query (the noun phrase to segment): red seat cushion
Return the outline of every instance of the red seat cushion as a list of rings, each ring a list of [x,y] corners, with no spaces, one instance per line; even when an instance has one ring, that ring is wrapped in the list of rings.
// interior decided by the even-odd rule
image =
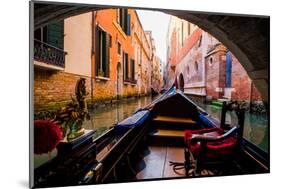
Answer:
[[[206,147],[204,154],[206,157],[211,158],[215,158],[219,156],[231,155],[233,152],[236,144],[237,144],[237,138],[232,136],[230,137],[220,141],[214,142],[207,142]],[[184,140],[185,138],[185,143],[189,149],[195,157],[199,157],[198,156],[202,149],[201,143],[200,142],[192,143],[190,141],[193,135],[198,135],[219,136],[223,134],[224,132],[222,129],[218,128],[210,128],[212,129],[192,130],[186,130]]]

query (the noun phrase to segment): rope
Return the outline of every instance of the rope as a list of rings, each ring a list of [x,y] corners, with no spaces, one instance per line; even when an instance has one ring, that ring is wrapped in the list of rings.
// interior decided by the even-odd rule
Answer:
[[[173,166],[173,170],[176,174],[180,175],[184,175],[186,174],[179,173],[178,170],[185,169],[185,163],[183,162],[177,162],[169,161],[171,167],[172,166]]]

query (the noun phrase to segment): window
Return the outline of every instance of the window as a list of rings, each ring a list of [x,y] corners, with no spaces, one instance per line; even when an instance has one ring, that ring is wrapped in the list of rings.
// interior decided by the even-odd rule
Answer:
[[[121,9],[117,9],[117,14],[116,19],[117,17],[117,23],[120,24],[120,14],[121,10],[120,12]]]
[[[118,54],[121,55],[121,45],[118,41]]]
[[[117,21],[121,27],[124,32],[128,35],[132,34],[131,33],[131,18],[129,13],[128,15],[128,9],[127,9],[121,8],[123,9],[118,9],[117,14]]]
[[[188,76],[190,74],[190,70],[188,65],[187,67],[187,72]]]
[[[124,71],[124,80],[127,80],[128,82],[129,78],[129,69],[128,54],[124,52],[123,53],[123,57]]]
[[[198,45],[198,49],[201,45],[202,41],[202,34],[199,39]]]
[[[135,60],[131,58],[129,63],[129,58],[127,53],[125,52],[123,52],[123,57],[124,73],[124,81],[129,82],[133,82],[131,83],[135,82]]]
[[[212,56],[209,60],[209,64],[212,65],[213,64],[213,60]]]
[[[97,25],[96,34],[96,55],[95,53],[96,59],[96,76],[106,77],[109,78],[109,68],[110,60],[109,62],[110,56],[110,40],[111,36],[104,31],[99,27]]]
[[[133,83],[135,80],[135,62],[132,58],[131,61],[131,67],[130,65],[131,77],[130,79]]]
[[[64,21],[58,21],[60,22],[51,23],[46,26],[39,28],[38,29],[34,31],[34,39],[38,40],[42,42],[47,43],[53,46],[58,48],[63,49],[64,45]]]
[[[196,72],[198,72],[199,68],[198,62],[196,60],[194,66]]]

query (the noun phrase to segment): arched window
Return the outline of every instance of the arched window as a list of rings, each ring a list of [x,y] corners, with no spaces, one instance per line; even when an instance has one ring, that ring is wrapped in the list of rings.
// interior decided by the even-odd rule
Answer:
[[[184,92],[184,79],[183,74],[180,74],[179,77],[179,89]]]
[[[197,73],[199,69],[199,66],[197,61],[195,61],[194,68]]]
[[[213,63],[213,58],[211,56],[209,60],[209,65],[212,65]]]

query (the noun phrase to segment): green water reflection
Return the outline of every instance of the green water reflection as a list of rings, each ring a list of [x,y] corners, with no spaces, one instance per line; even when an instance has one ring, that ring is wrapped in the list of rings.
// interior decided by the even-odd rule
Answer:
[[[87,129],[93,129],[97,131],[95,134],[94,138],[98,137],[99,136],[103,133],[105,132],[112,126],[116,123],[130,116],[137,110],[140,108],[142,108],[150,103],[155,97],[153,98],[150,96],[147,96],[138,98],[132,99],[130,99],[114,104],[109,105],[102,107],[97,108],[90,111],[91,119],[92,120],[84,122],[84,127]]]
[[[93,129],[97,130],[95,137],[98,137],[116,123],[128,117],[138,109],[143,107],[150,103],[153,99],[149,96],[143,97],[129,100],[116,104],[110,105],[104,106],[106,107],[101,107],[91,111],[91,120],[86,122],[85,123],[84,127],[88,129]],[[268,152],[268,139],[269,141],[268,135],[269,131],[268,130],[268,120],[266,115],[261,115],[251,114],[246,112],[245,118],[244,133],[244,138],[245,138],[258,146],[265,151]],[[221,108],[216,106],[199,103],[199,105],[214,117],[220,120]],[[229,112],[226,117],[226,121],[232,124],[238,123],[237,122],[236,116],[234,112]]]

